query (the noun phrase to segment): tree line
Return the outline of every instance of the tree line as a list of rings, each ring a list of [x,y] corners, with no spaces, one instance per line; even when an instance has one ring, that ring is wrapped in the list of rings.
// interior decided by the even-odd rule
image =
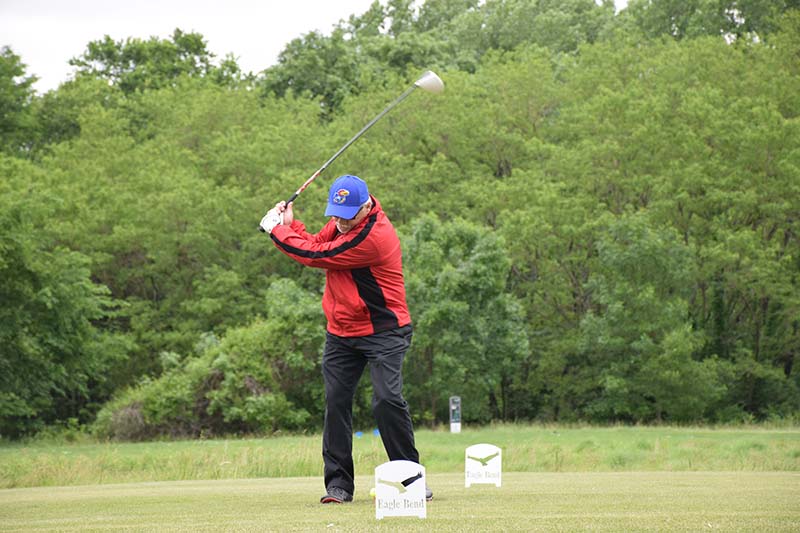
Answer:
[[[401,234],[408,296],[416,333],[405,363],[405,392],[417,425],[446,422],[449,395],[461,395],[465,423],[524,420],[643,423],[726,422],[795,418],[800,410],[800,374],[794,366],[800,344],[800,62],[800,2],[631,0],[627,9],[615,14],[612,2],[527,0],[389,0],[340,22],[329,35],[313,31],[287,44],[276,65],[256,74],[243,72],[231,55],[217,61],[200,34],[176,30],[169,39],[95,40],[73,61],[75,76],[44,95],[37,95],[23,59],[6,45],[0,58],[0,433],[13,439],[54,426],[83,427],[102,437],[129,439],[312,430],[321,426],[323,402],[319,374],[325,322],[319,302],[325,276],[287,260],[256,227],[265,210],[289,193],[425,69],[435,69],[447,84],[444,95],[414,94],[336,161],[297,203],[296,211],[312,230],[322,227],[327,178],[350,172],[365,178]],[[356,425],[371,426],[369,384],[360,385],[355,404]]]

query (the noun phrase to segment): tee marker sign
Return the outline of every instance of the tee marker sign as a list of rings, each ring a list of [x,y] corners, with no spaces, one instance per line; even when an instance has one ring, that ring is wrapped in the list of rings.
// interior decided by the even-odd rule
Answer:
[[[416,516],[420,518],[426,518],[426,485],[425,468],[420,464],[403,460],[387,462],[375,468],[375,505],[376,519],[382,519],[387,516]]]
[[[469,487],[473,484],[494,484],[499,488],[501,485],[501,473],[502,453],[501,449],[496,446],[484,443],[471,446],[466,449],[465,456],[465,487]]]

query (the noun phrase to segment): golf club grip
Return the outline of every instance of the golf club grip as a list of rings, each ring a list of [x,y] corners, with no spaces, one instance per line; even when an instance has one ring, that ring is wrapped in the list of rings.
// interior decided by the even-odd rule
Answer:
[[[295,192],[286,202],[287,207],[290,203],[291,203],[298,197],[299,193],[300,192]],[[260,232],[264,233],[265,231],[260,225],[259,228],[258,228]]]

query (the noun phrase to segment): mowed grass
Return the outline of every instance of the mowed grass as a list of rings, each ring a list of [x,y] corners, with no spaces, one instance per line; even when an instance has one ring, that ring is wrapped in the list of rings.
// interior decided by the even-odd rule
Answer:
[[[589,427],[500,425],[482,428],[465,428],[460,434],[422,429],[416,435],[422,463],[430,473],[458,473],[464,471],[464,449],[472,444],[491,443],[503,449],[503,472],[614,472],[637,471],[765,471],[800,472],[800,428],[776,429],[759,428]],[[36,443],[0,445],[0,488],[10,488],[164,481],[242,479],[322,476],[321,435],[305,435],[250,439],[175,441],[139,443],[85,442],[70,444]],[[380,438],[367,430],[362,438],[354,438],[354,456],[357,475],[370,475],[386,458]]]
[[[799,531],[800,522],[800,472],[604,472],[568,473],[504,472],[502,487],[481,485],[464,488],[464,474],[430,474],[428,482],[435,491],[434,501],[427,504],[427,518],[389,517],[376,521],[374,504],[366,491],[372,484],[369,476],[358,476],[357,485],[362,488],[353,504],[320,506],[321,480],[313,477],[140,483],[63,487],[8,489],[0,491],[0,531],[476,531]]]
[[[584,427],[501,425],[482,428],[467,428],[458,435],[446,431],[418,430],[417,441],[435,498],[427,508],[427,520],[397,517],[376,521],[373,501],[368,495],[374,468],[387,460],[380,438],[368,432],[353,441],[357,478],[356,502],[340,506],[323,506],[317,502],[323,491],[320,435],[278,436],[267,438],[136,443],[84,442],[69,444],[37,442],[0,445],[0,531],[537,531],[597,530],[602,531],[800,531],[800,430],[758,428]],[[503,486],[480,485],[464,488],[464,448],[477,443],[492,443],[503,449]]]

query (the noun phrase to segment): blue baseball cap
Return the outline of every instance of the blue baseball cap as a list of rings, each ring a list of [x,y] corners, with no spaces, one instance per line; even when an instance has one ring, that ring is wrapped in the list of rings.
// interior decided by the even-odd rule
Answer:
[[[330,187],[328,203],[324,216],[335,216],[344,219],[350,219],[354,218],[362,206],[369,198],[369,194],[367,184],[361,179],[356,176],[350,175],[343,175],[336,179]]]

